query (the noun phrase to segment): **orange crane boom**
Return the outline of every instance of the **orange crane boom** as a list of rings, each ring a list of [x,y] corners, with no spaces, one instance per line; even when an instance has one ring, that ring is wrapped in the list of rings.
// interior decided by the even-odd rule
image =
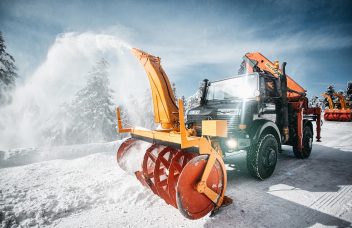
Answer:
[[[247,65],[247,70],[249,70],[249,72],[253,72],[257,69],[269,72],[270,73],[276,77],[279,77],[279,74],[283,74],[279,68],[277,60],[273,63],[260,53],[258,52],[254,52],[252,53],[246,53],[244,57],[244,59]],[[306,90],[295,81],[288,75],[287,76],[287,88],[288,86],[287,96],[289,100],[299,98],[306,95]]]

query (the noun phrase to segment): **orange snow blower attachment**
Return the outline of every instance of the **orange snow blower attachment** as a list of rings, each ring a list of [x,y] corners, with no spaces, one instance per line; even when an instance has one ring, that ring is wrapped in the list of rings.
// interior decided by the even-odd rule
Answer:
[[[324,111],[324,119],[327,121],[352,121],[352,112],[350,108],[346,105],[346,101],[344,96],[343,95],[338,93],[335,93],[332,95],[338,98],[338,102],[334,102],[332,98],[329,94],[325,93],[321,95],[326,99],[328,106]]]
[[[117,108],[118,129],[119,133],[130,133],[131,137],[123,142],[117,152],[117,162],[122,169],[128,171],[129,163],[135,163],[135,160],[128,160],[129,155],[143,148],[142,142],[149,143],[144,155],[141,166],[138,170],[133,170],[138,180],[155,194],[161,197],[166,203],[178,208],[183,215],[190,219],[198,219],[206,215],[210,212],[214,212],[221,207],[231,203],[231,199],[225,197],[227,178],[225,166],[219,149],[212,144],[211,137],[227,137],[227,122],[223,120],[204,120],[203,124],[206,134],[200,137],[194,136],[191,130],[186,130],[184,119],[184,109],[182,100],[178,100],[178,107],[175,103],[175,99],[168,78],[160,64],[160,58],[151,55],[137,49],[132,49],[132,53],[137,57],[147,73],[151,88],[154,110],[154,121],[160,124],[160,128],[153,130],[134,128],[124,128],[121,118],[119,108]]]

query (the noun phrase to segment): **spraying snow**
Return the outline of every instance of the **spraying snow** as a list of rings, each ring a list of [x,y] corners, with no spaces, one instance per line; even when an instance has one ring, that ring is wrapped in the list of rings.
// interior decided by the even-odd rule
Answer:
[[[124,170],[126,172],[130,174],[134,174],[136,171],[140,171],[141,169],[141,165],[143,161],[145,152],[151,145],[151,144],[146,142],[140,141],[136,141],[133,145],[133,146],[128,148],[124,153],[123,157],[121,159],[120,158],[118,163],[120,168]]]
[[[100,58],[104,57],[110,64],[109,71],[111,86],[114,91],[114,103],[119,105],[124,104],[132,111],[134,106],[128,102],[129,94],[133,93],[135,96],[142,95],[147,87],[147,80],[141,68],[136,66],[137,62],[130,53],[131,45],[115,36],[107,34],[97,34],[90,32],[85,33],[65,33],[58,36],[53,44],[48,51],[46,59],[35,71],[32,75],[28,77],[24,84],[18,87],[14,96],[13,102],[10,106],[0,109],[0,148],[5,149],[22,146],[36,146],[45,143],[45,139],[42,138],[41,131],[45,126],[50,116],[57,112],[60,105],[71,100],[75,92],[82,88],[85,82],[85,76],[93,64]],[[133,91],[128,89],[133,87]]]

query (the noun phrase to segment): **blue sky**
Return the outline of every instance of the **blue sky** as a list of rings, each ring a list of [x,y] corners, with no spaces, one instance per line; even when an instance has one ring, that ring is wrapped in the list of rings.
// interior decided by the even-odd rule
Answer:
[[[312,94],[320,94],[330,83],[335,84],[337,88],[345,89],[347,81],[352,79],[351,67],[352,53],[352,1],[344,0],[324,1],[159,1],[32,1],[0,0],[0,28],[5,38],[8,50],[16,59],[20,76],[19,83],[25,81],[45,59],[49,49],[60,34],[71,32],[81,33],[88,32],[113,34],[134,46],[161,57],[163,65],[171,80],[175,82],[179,93],[188,96],[194,93],[203,77],[213,80],[235,75],[243,55],[247,52],[259,51],[269,58],[288,62],[288,73]],[[135,67],[140,67],[137,62]]]

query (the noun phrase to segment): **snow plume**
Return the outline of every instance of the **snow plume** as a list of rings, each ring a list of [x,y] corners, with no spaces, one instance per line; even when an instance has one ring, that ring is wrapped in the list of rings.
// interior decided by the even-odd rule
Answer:
[[[114,104],[122,105],[127,108],[133,113],[142,110],[133,110],[133,106],[128,100],[131,95],[135,97],[146,97],[144,92],[148,85],[147,78],[144,74],[143,69],[130,53],[131,45],[115,36],[107,34],[97,34],[90,32],[85,33],[67,33],[59,35],[56,39],[53,45],[49,48],[46,58],[43,62],[27,80],[24,84],[18,87],[14,96],[13,102],[10,106],[0,109],[0,149],[5,149],[22,146],[36,146],[45,144],[46,140],[42,135],[41,130],[46,128],[49,120],[51,116],[59,111],[59,107],[64,103],[68,103],[73,99],[76,92],[83,88],[86,82],[86,76],[90,69],[99,59],[104,58],[109,62],[110,87],[114,90],[113,97]],[[57,125],[65,125],[65,123],[58,121]],[[132,116],[132,121],[139,116]]]

